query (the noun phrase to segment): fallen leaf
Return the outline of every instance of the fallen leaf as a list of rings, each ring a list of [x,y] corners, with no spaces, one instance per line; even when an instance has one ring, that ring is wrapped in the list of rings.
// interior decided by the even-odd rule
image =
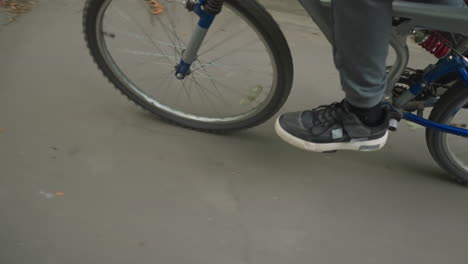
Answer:
[[[153,14],[158,15],[164,12],[165,9],[163,5],[156,0],[146,0],[150,5],[152,10],[151,11]]]
[[[56,192],[55,195],[59,197],[66,195],[63,193],[65,192]]]
[[[19,0],[0,0],[0,7],[7,9],[6,11],[11,13],[17,15],[24,13],[30,10],[32,5],[36,2],[35,1]]]

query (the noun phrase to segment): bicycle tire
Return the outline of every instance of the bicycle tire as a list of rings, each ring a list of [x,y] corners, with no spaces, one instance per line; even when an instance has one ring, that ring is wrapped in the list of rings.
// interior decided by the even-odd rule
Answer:
[[[274,93],[268,103],[259,113],[246,119],[231,123],[206,123],[192,120],[171,114],[156,107],[143,100],[132,92],[112,71],[109,66],[105,61],[101,52],[98,46],[97,30],[96,25],[98,15],[106,0],[87,0],[83,12],[83,27],[85,39],[88,48],[94,60],[98,67],[107,79],[124,95],[133,102],[164,120],[183,127],[207,132],[220,133],[224,133],[254,127],[266,121],[278,112],[285,102],[289,95],[292,86],[293,78],[293,64],[290,49],[281,29],[264,7],[255,0],[244,1],[240,0],[225,0],[226,3],[233,7],[245,17],[249,23],[259,34],[265,43],[271,49],[273,59],[277,66],[276,88],[274,86]]]
[[[447,146],[445,146],[444,133],[438,130],[427,128],[426,131],[426,142],[430,153],[439,166],[444,169],[449,173],[449,177],[455,181],[463,185],[468,186],[468,173],[455,162],[448,152]],[[451,115],[456,108],[468,98],[468,88],[464,86],[462,82],[460,82],[443,94],[434,107],[430,115],[429,120],[442,124],[446,124]]]

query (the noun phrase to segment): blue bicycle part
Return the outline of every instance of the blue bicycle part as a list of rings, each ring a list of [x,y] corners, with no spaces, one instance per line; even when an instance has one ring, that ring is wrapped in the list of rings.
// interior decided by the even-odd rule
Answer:
[[[425,127],[441,131],[446,133],[453,134],[459,136],[468,137],[468,129],[465,129],[457,127],[442,124],[434,122],[429,120],[407,112],[403,112],[403,118],[406,120],[410,121]]]
[[[468,62],[465,57],[456,54],[440,59],[439,62],[433,67],[429,67],[429,70],[423,75],[422,80],[415,82],[406,93],[396,100],[396,107],[391,106],[395,112],[401,112],[397,109],[403,108],[401,107],[409,102],[408,101],[414,98],[420,94],[430,85],[435,81],[453,72],[457,72],[460,78],[468,89],[468,73],[466,69],[468,66]],[[407,112],[402,112],[402,118],[412,122],[416,123],[425,127],[441,131],[447,133],[465,137],[468,137],[468,129],[437,123],[414,114]],[[396,119],[392,119],[392,124],[391,129],[395,131],[396,127],[394,120]]]
[[[437,63],[435,68],[424,74],[423,78],[425,82],[429,84],[443,77],[450,73],[457,71],[462,79],[467,80],[466,85],[468,85],[468,76],[466,72],[466,68],[468,67],[468,63],[465,58],[458,55],[453,55],[442,59]]]
[[[459,71],[458,72],[460,77],[463,81],[466,87],[468,88],[468,72],[466,68],[461,68],[457,70]]]
[[[193,12],[199,16],[199,20],[196,26],[189,42],[186,49],[183,53],[180,61],[176,68],[175,76],[179,79],[183,79],[190,73],[190,69],[191,65],[197,58],[197,54],[210,27],[214,20],[217,13],[219,13],[220,9],[222,6],[222,1],[214,0],[220,3],[219,10],[214,10],[211,8],[205,7],[205,0],[200,0],[200,2],[189,7],[192,2],[188,1],[187,4],[188,10],[193,9]],[[207,11],[208,10],[213,10],[214,13]]]

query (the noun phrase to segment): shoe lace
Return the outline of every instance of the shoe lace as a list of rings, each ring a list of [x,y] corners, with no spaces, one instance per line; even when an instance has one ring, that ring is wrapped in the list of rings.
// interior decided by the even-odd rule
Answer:
[[[329,105],[323,105],[316,108],[312,110],[315,125],[321,125],[319,124],[328,125],[340,120],[341,113],[343,112],[343,107],[341,103],[336,102]]]

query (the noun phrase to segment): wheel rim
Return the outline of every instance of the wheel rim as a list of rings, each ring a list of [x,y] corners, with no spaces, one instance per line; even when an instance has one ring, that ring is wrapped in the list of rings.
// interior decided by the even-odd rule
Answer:
[[[192,67],[193,71],[183,82],[175,78],[174,69],[197,21],[195,14],[187,12],[181,0],[157,0],[164,8],[164,12],[158,15],[152,14],[147,0],[107,0],[101,8],[97,18],[96,31],[98,46],[104,59],[112,72],[126,88],[148,104],[171,115],[190,120],[207,123],[230,123],[245,120],[256,115],[264,109],[272,99],[276,87],[277,77],[277,67],[271,51],[260,35],[235,8],[226,2],[222,13],[218,15],[199,53],[199,57]]]
[[[450,160],[457,168],[465,173],[468,173],[468,141],[466,137],[463,137],[445,133],[442,133],[442,141],[447,155]],[[454,107],[452,112],[447,118],[445,123],[454,126],[463,128],[468,129],[468,97]]]

